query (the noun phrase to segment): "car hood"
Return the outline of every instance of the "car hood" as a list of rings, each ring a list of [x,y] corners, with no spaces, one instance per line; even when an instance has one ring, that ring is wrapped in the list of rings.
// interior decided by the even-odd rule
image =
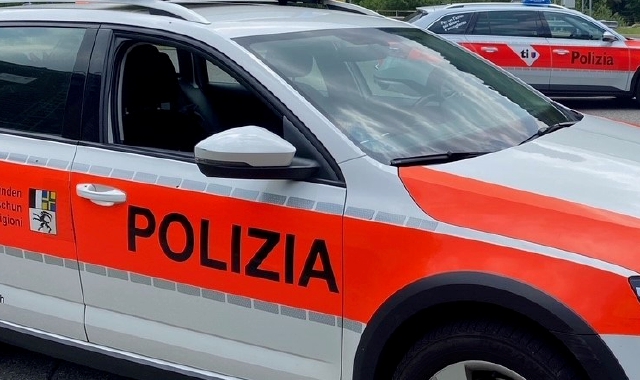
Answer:
[[[628,47],[635,48],[640,48],[640,39],[628,39],[625,43]]]
[[[416,202],[428,215],[439,221],[542,244],[619,264],[634,270],[640,270],[640,254],[630,254],[640,248],[640,128],[629,125],[587,115],[579,123],[519,146],[471,159],[434,166],[400,168],[399,174],[408,191]]]

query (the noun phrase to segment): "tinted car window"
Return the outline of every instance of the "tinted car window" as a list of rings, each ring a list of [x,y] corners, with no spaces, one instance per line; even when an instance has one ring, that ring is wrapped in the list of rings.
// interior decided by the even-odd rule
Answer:
[[[85,30],[72,28],[10,27],[12,28],[0,28],[0,127],[16,130],[61,135],[63,126],[65,108],[72,72]]]
[[[480,35],[493,35],[506,36],[529,37],[534,37],[545,36],[546,32],[537,12],[529,11],[519,11],[502,11],[480,12],[471,34]]]
[[[462,14],[451,14],[444,16],[438,20],[429,27],[429,30],[437,34],[464,34],[468,26],[471,17],[471,13],[464,13]]]
[[[583,18],[578,16],[553,12],[542,12],[549,26],[552,39],[553,38],[569,38],[574,39],[601,40],[605,29],[598,25]]]
[[[457,151],[494,151],[514,146],[544,126],[568,120],[567,112],[513,78],[454,44],[418,29],[379,29],[363,28],[278,34],[263,36],[244,37],[235,39],[277,72],[312,103],[352,141],[371,157],[385,164],[396,158]]]

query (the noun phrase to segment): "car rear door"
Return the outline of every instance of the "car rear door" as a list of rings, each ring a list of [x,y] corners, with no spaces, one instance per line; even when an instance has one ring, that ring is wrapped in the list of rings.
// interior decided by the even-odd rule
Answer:
[[[630,49],[624,42],[619,40],[610,42],[602,40],[605,29],[589,20],[580,16],[552,10],[546,10],[542,12],[551,32],[550,43],[553,68],[550,81],[550,90],[557,92],[577,93],[584,92],[617,93],[630,90],[630,79],[633,74],[630,67]]]
[[[548,89],[550,77],[551,59],[546,30],[538,12],[530,9],[515,9],[513,10],[484,10],[478,11],[466,37],[468,43],[476,53],[510,72],[532,86],[543,91]]]
[[[0,23],[0,170],[2,174],[0,181],[0,326],[21,331],[28,326],[31,334],[51,334],[86,341],[84,327],[84,308],[74,236],[69,187],[69,174],[79,135],[80,114],[88,62],[95,35],[95,29],[76,25],[68,27],[34,23],[17,25],[13,23],[8,25]]]

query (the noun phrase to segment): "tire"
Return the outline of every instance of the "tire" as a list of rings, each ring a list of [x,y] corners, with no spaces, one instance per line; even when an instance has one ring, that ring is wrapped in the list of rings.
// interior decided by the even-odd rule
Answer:
[[[409,350],[396,369],[393,380],[570,380],[585,380],[585,377],[570,358],[557,348],[558,344],[553,344],[541,338],[540,334],[508,323],[485,319],[480,320],[451,322],[430,331]]]

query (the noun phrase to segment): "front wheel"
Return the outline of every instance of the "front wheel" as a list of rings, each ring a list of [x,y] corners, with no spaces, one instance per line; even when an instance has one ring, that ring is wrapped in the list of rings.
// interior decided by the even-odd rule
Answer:
[[[491,320],[472,320],[451,322],[434,329],[428,333],[409,350],[396,369],[392,380],[584,380],[574,361],[557,348],[557,344],[541,339],[540,335],[512,324]]]

